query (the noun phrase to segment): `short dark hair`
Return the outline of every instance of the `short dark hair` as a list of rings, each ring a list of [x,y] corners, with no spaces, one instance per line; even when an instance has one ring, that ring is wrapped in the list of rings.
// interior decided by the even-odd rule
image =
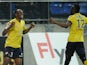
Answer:
[[[14,12],[15,15],[17,12],[17,8]]]
[[[14,13],[17,13],[19,10],[24,11],[21,9],[16,9]]]
[[[76,13],[79,13],[80,9],[80,8],[79,4],[74,4],[73,6],[74,8]]]

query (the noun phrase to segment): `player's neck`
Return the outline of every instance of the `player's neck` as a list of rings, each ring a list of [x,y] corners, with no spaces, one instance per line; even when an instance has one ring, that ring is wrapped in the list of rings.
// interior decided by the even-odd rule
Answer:
[[[21,19],[17,18],[16,18],[20,23]]]

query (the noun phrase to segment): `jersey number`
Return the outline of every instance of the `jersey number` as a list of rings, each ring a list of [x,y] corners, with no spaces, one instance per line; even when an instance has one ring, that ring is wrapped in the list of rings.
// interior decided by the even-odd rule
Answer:
[[[78,27],[79,29],[84,28],[84,20],[77,20],[78,24]]]

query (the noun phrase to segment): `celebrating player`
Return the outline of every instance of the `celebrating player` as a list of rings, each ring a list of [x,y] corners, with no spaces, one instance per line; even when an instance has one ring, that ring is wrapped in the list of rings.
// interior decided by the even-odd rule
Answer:
[[[85,54],[84,43],[83,45],[84,41],[84,36],[83,38],[84,30],[84,25],[87,24],[87,17],[86,17],[83,15],[79,13],[80,9],[80,6],[78,4],[74,4],[71,9],[71,14],[68,18],[68,21],[65,23],[60,22],[56,21],[52,18],[50,18],[50,22],[54,24],[56,24],[62,27],[66,28],[70,26],[70,31],[68,39],[68,42],[66,48],[66,52],[65,50],[66,56],[65,55],[66,60],[65,58],[65,64],[63,65],[69,65],[69,63],[71,59],[71,57],[72,57],[74,52],[76,51],[79,57],[83,63],[85,65],[87,65],[87,63]]]
[[[16,65],[21,65],[22,61],[22,57],[23,57],[21,49],[21,43],[23,34],[25,34],[31,30],[35,25],[34,23],[31,23],[28,29],[27,27],[26,29],[25,25],[25,21],[23,19],[23,11],[21,9],[17,9],[15,12],[15,18],[11,20],[7,23],[7,25],[3,31],[2,34],[3,36],[7,34],[7,38],[5,44],[5,50],[4,57],[5,55],[4,60],[4,61],[3,65],[8,65],[8,63],[9,63],[11,58],[13,58],[15,62]]]

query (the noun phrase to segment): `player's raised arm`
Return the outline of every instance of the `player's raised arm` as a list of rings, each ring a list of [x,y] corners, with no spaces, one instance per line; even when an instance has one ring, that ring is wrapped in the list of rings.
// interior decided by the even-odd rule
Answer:
[[[33,21],[28,28],[23,31],[23,34],[25,34],[31,30],[31,29],[35,27],[35,23]]]
[[[62,27],[66,28],[70,26],[71,24],[72,23],[68,21],[65,23],[59,22],[53,19],[55,18],[51,17],[49,20],[51,23],[56,24]]]
[[[10,24],[9,21],[6,25],[6,26],[2,33],[3,36],[7,34],[10,29],[14,26],[15,22],[11,22]]]

